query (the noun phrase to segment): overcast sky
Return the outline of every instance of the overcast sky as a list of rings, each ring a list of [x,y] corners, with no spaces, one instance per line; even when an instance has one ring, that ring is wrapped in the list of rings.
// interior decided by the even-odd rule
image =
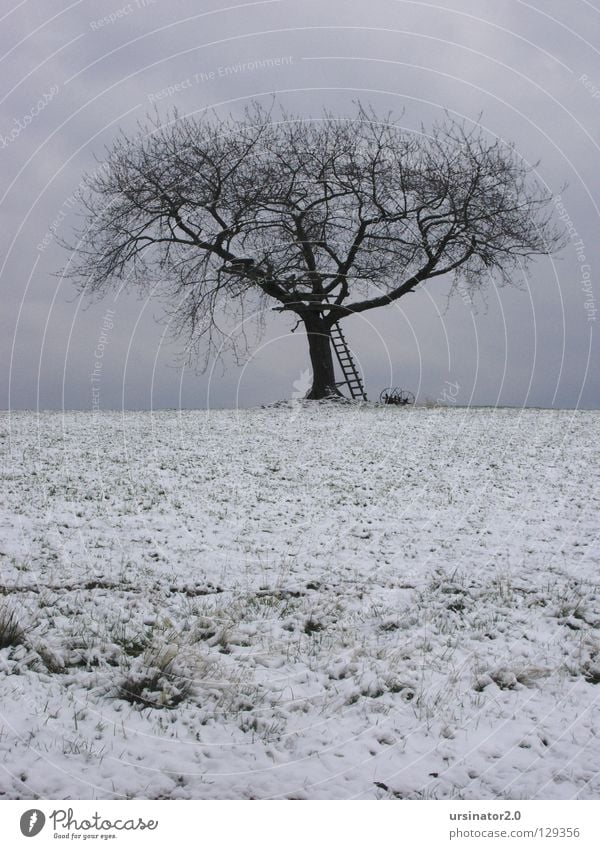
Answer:
[[[67,260],[54,235],[67,236],[78,219],[71,197],[120,128],[131,132],[154,103],[164,113],[176,106],[183,115],[212,106],[238,114],[250,98],[270,98],[274,91],[291,111],[317,117],[325,106],[344,115],[357,97],[382,112],[393,108],[408,129],[430,124],[444,112],[481,122],[488,132],[514,143],[553,193],[562,195],[561,215],[569,217],[574,239],[559,256],[537,261],[530,279],[515,279],[515,287],[489,291],[472,305],[458,297],[448,302],[449,281],[440,279],[386,309],[369,312],[346,321],[347,335],[365,376],[368,394],[373,399],[390,383],[412,389],[422,399],[455,399],[459,403],[598,408],[600,401],[598,322],[600,142],[600,2],[553,0],[440,0],[434,3],[399,0],[273,0],[235,5],[217,0],[75,0],[5,0],[1,21],[0,192],[2,408],[92,408],[92,377],[99,341],[103,353],[96,398],[103,409],[251,406],[293,396],[309,361],[303,332],[290,333],[293,322],[274,313],[246,364],[217,364],[202,375],[181,367],[178,341],[169,337],[160,300],[121,293],[92,304],[80,299],[70,283],[53,275]],[[256,61],[265,58],[285,60],[267,69]]]

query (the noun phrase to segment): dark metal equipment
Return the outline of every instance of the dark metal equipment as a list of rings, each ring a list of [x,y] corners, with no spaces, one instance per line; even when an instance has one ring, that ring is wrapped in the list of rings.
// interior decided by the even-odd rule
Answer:
[[[412,392],[396,387],[390,387],[383,390],[380,395],[380,403],[388,405],[405,406],[415,404],[415,397]]]

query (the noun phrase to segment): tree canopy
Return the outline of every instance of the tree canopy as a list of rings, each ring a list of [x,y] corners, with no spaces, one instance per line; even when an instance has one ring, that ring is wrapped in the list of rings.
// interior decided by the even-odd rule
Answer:
[[[131,138],[122,134],[108,151],[102,167],[86,178],[82,199],[86,216],[68,271],[87,292],[103,293],[112,286],[156,287],[168,305],[176,330],[207,352],[219,341],[220,316],[233,312],[242,316],[248,305],[264,313],[270,306],[303,321],[308,335],[315,382],[328,349],[331,326],[347,316],[389,304],[436,277],[448,275],[474,289],[492,279],[510,284],[533,257],[555,250],[562,238],[553,223],[551,197],[512,145],[490,137],[477,125],[471,127],[448,118],[428,131],[407,131],[388,115],[380,117],[360,103],[350,118],[325,112],[318,120],[297,117],[252,103],[240,120],[207,112],[195,117],[174,115],[164,122],[156,115]],[[334,392],[333,367],[325,365],[313,397]]]

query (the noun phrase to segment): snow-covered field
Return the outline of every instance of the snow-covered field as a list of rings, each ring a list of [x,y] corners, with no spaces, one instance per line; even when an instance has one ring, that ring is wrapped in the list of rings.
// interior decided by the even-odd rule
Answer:
[[[347,407],[293,403],[276,409],[210,412],[1,414],[0,443],[4,480],[0,504],[0,792],[4,798],[596,798],[600,797],[600,597],[598,583],[600,494],[596,476],[600,412]]]

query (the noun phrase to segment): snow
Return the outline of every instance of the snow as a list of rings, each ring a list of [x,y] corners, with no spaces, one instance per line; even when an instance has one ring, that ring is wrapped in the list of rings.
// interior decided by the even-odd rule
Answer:
[[[0,502],[0,640],[11,613],[20,626],[0,651],[0,792],[4,798],[465,798],[597,798],[600,793],[598,522],[600,499],[594,468],[600,436],[600,412],[398,407],[290,403],[268,409],[202,412],[1,414],[0,435],[4,485]]]

